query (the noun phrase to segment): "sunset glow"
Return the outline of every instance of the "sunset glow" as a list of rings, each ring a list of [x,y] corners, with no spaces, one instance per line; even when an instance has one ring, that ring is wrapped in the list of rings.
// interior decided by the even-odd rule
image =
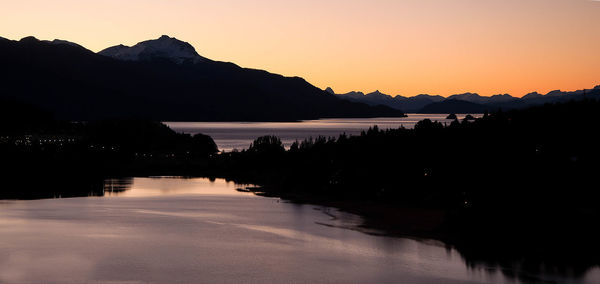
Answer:
[[[40,39],[62,39],[76,42],[96,52],[117,44],[131,45],[166,34],[191,43],[202,56],[217,60],[234,62],[241,66],[262,69],[288,76],[299,76],[321,88],[332,87],[338,94],[354,90],[370,92],[377,89],[388,94],[410,96],[426,93],[446,96],[465,92],[476,92],[487,96],[499,93],[508,93],[519,97],[534,91],[545,93],[554,89],[571,90],[587,88],[600,84],[600,2],[585,0],[323,0],[285,1],[267,0],[177,1],[155,0],[103,1],[55,0],[3,1],[0,5],[0,36],[15,40],[32,35]]]

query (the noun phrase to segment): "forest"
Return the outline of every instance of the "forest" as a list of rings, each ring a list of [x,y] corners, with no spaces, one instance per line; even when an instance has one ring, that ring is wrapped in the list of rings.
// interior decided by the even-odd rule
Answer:
[[[379,129],[375,126],[358,136],[320,137],[295,143],[286,151],[277,137],[262,137],[256,140],[248,150],[220,155],[213,159],[210,169],[213,174],[245,182],[263,185],[262,194],[284,197],[301,202],[321,202],[366,216],[366,226],[378,227],[388,234],[440,239],[458,248],[470,262],[493,260],[493,265],[503,261],[505,266],[518,263],[524,267],[542,262],[556,269],[564,268],[563,263],[581,263],[582,271],[600,262],[599,230],[597,225],[600,215],[598,204],[600,193],[595,183],[600,155],[598,132],[600,103],[594,100],[542,105],[524,110],[487,114],[474,121],[455,121],[447,125],[429,120],[420,121],[413,129]]]

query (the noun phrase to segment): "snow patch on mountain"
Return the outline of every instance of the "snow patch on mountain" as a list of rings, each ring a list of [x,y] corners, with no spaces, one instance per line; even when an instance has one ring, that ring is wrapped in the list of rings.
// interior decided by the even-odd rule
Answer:
[[[191,44],[165,35],[164,35],[157,39],[145,41],[139,43],[131,47],[126,46],[121,44],[116,46],[110,47],[99,52],[99,54],[121,60],[130,61],[144,61],[156,59],[166,59],[174,62],[178,64],[186,63],[196,63],[207,60],[209,60],[199,55]]]

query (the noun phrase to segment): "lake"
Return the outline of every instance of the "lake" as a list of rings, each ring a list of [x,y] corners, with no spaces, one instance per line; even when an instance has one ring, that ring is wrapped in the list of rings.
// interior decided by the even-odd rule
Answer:
[[[0,283],[204,283],[523,283],[509,275],[518,273],[509,269],[469,264],[459,252],[438,242],[381,236],[360,230],[361,217],[322,206],[292,204],[276,198],[265,198],[237,190],[246,187],[220,179],[156,177],[106,180],[104,187],[106,196],[25,201],[0,201]],[[555,283],[600,283],[600,269],[595,268],[578,280],[555,275],[531,276]]]
[[[268,135],[278,136],[287,148],[295,141],[301,141],[311,137],[315,138],[319,136],[332,137],[337,137],[341,134],[356,135],[372,126],[377,125],[380,129],[397,128],[402,127],[413,128],[416,123],[424,119],[429,119],[449,124],[453,120],[446,120],[447,114],[407,114],[409,117],[399,118],[353,118],[309,120],[298,122],[164,122],[171,128],[177,132],[192,134],[202,133],[211,136],[221,151],[227,151],[247,149],[255,138]],[[467,115],[459,113],[458,118],[462,119]],[[475,118],[482,115],[474,115]]]

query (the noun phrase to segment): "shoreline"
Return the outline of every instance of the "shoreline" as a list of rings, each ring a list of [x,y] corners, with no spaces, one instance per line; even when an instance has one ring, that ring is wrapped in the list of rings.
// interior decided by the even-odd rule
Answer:
[[[563,240],[564,243],[550,242],[551,246],[543,247],[549,243],[543,242],[536,247],[530,243],[530,238],[505,239],[501,236],[488,235],[490,232],[475,234],[476,230],[464,230],[456,227],[455,212],[449,209],[434,208],[400,207],[382,202],[372,201],[346,200],[295,192],[287,193],[269,189],[269,187],[260,187],[251,191],[260,196],[279,198],[290,203],[307,204],[330,207],[343,212],[354,214],[362,218],[362,223],[352,228],[343,227],[342,229],[349,229],[372,235],[396,238],[404,238],[429,243],[433,242],[450,249],[456,250],[468,263],[498,268],[504,271],[511,271],[516,277],[530,280],[534,282],[541,281],[533,276],[540,273],[553,273],[561,276],[570,274],[583,275],[590,269],[600,266],[599,258],[593,251],[597,250],[598,242],[589,242],[576,238]],[[585,250],[585,245],[590,245],[589,250]]]
[[[405,238],[427,243],[434,243],[440,246],[456,250],[467,263],[499,268],[503,271],[510,270],[513,275],[523,275],[529,277],[544,272],[556,273],[560,275],[571,272],[575,275],[584,275],[586,271],[598,265],[593,254],[593,248],[588,251],[584,251],[572,246],[588,244],[585,240],[578,244],[576,239],[568,239],[561,243],[555,243],[550,247],[543,248],[543,244],[536,248],[528,247],[529,243],[525,239],[508,240],[483,234],[477,239],[469,235],[472,231],[463,232],[453,226],[451,210],[439,208],[423,208],[400,206],[379,201],[358,200],[354,199],[319,195],[295,191],[283,191],[271,186],[261,186],[253,183],[243,182],[237,183],[235,179],[213,176],[189,175],[179,175],[183,178],[221,178],[239,184],[244,192],[250,192],[258,196],[278,198],[285,202],[309,205],[323,206],[359,216],[363,220],[354,224],[338,227],[342,229],[352,230],[367,234],[377,236],[396,238]],[[142,174],[135,177],[144,177],[153,176]],[[541,267],[546,267],[547,272],[541,271]],[[113,178],[125,178],[125,176],[113,176]],[[519,262],[522,267],[515,267]],[[522,244],[514,242],[522,240]]]

